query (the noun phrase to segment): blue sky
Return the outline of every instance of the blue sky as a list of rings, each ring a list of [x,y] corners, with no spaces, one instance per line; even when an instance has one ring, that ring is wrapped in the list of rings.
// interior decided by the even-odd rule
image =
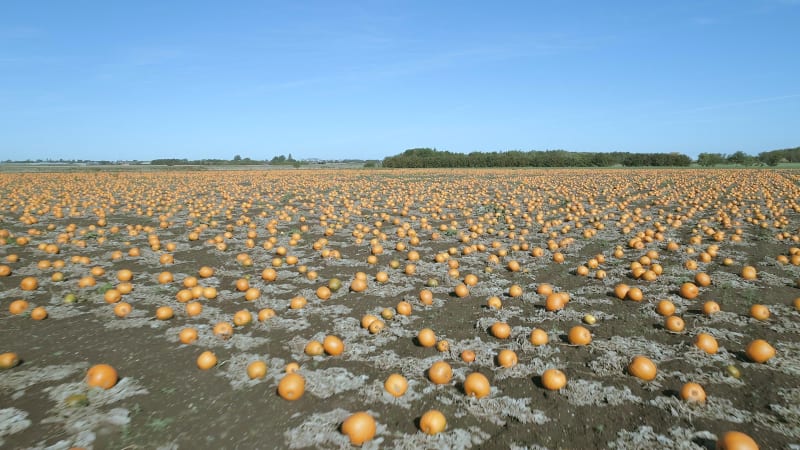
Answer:
[[[699,152],[751,152],[800,146],[800,0],[570,1],[471,2],[467,1],[218,1],[41,1],[11,0],[0,3],[0,159],[75,159],[232,158],[235,154],[259,160],[290,153],[296,158],[382,158],[417,146],[458,152],[548,149],[583,151],[680,152],[695,157]]]

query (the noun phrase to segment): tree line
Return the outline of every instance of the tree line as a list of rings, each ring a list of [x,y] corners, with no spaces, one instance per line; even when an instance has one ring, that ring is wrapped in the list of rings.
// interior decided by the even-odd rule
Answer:
[[[728,155],[717,153],[699,153],[697,161],[699,165],[707,167],[724,164],[732,164],[748,166],[760,165],[775,166],[780,163],[796,163],[800,162],[800,147],[761,152],[756,156],[748,155],[741,151]]]
[[[488,152],[474,152],[467,154],[457,153],[429,148],[417,148],[407,150],[398,155],[388,157],[383,160],[383,167],[392,168],[451,168],[462,167],[471,168],[494,167],[606,167],[618,165],[629,167],[638,166],[650,166],[659,167],[674,166],[683,167],[688,166],[694,161],[688,156],[678,153],[580,152],[571,152],[563,150]]]
[[[775,166],[781,163],[800,163],[800,147],[761,152],[756,157],[739,150],[731,154],[713,153],[700,153],[694,162],[689,156],[678,153],[580,152],[571,152],[563,150],[488,152],[474,152],[466,154],[438,150],[434,148],[416,148],[407,150],[400,154],[384,158],[382,166],[389,168],[472,168],[495,167],[608,167],[613,166],[636,167],[642,166],[659,167],[686,167],[695,162],[699,165],[706,167],[722,165],[757,166]]]
[[[151,161],[152,165],[178,166],[187,165],[216,166],[233,165],[288,165],[297,167],[307,162],[295,160],[290,153],[288,157],[283,155],[278,155],[269,160],[254,160],[247,157],[242,157],[236,154],[231,160],[219,159],[205,159],[195,160],[171,158],[167,158],[155,159]]]
[[[762,162],[768,165],[773,166],[783,162],[788,163],[800,163],[800,147],[782,149],[764,152],[760,153],[758,157]]]

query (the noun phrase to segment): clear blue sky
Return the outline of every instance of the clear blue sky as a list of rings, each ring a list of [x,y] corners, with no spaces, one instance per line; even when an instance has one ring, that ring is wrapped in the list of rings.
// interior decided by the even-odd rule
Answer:
[[[751,153],[800,145],[800,0],[566,1],[471,2],[467,1],[43,1],[9,0],[0,2],[0,159],[76,159],[231,158],[237,154],[259,160],[290,153],[296,158],[380,158],[421,146],[459,152],[546,149],[582,151],[681,152],[694,157],[700,152]]]

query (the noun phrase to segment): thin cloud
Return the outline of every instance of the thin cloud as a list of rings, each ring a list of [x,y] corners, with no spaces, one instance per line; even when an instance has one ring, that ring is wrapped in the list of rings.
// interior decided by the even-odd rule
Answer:
[[[0,28],[0,39],[7,39],[11,40],[22,39],[33,39],[45,35],[42,29],[34,27],[19,26],[17,27],[8,27]]]
[[[42,56],[20,56],[16,57],[0,57],[0,65],[12,65],[16,66],[25,65],[38,65],[53,64],[63,62],[64,58],[60,57]]]
[[[392,63],[368,67],[355,68],[352,75],[356,77],[372,76],[377,77],[395,77],[408,76],[450,69],[458,67],[471,66],[512,59],[542,56],[550,56],[570,52],[593,50],[611,39],[606,37],[587,38],[562,35],[558,34],[541,36],[506,36],[491,42],[479,44],[469,47],[445,49],[440,51],[424,53],[414,57]]]
[[[152,47],[138,47],[130,49],[122,64],[141,67],[142,66],[149,66],[170,63],[183,57],[186,53],[183,49],[172,46],[156,46]]]
[[[774,102],[796,98],[800,98],[800,93],[796,94],[792,94],[779,96],[760,98],[734,102],[703,106],[695,108],[689,109],[688,112],[696,112],[720,109],[764,103]]]
[[[569,52],[594,50],[610,43],[616,38],[612,36],[573,36],[562,34],[552,34],[541,36],[521,37],[515,41],[524,43],[518,47],[518,51],[525,55],[548,55],[559,54]]]
[[[94,69],[94,78],[102,80],[111,80],[123,75],[128,76],[132,73],[147,71],[159,70],[164,66],[174,65],[186,60],[189,54],[184,48],[167,45],[139,47],[131,47],[122,49],[105,61],[100,61]]]
[[[690,19],[690,23],[694,25],[701,26],[710,26],[719,23],[719,19],[714,18],[710,17],[694,17]]]
[[[248,93],[253,94],[258,94],[260,93],[277,91],[288,90],[300,88],[324,82],[327,80],[326,78],[318,77],[316,78],[310,78],[279,81],[257,85],[253,90]]]

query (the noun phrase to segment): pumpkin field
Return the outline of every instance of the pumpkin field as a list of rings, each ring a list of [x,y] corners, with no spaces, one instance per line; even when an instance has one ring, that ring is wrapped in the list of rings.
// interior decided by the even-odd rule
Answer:
[[[163,170],[0,173],[0,447],[61,449],[286,448],[545,448],[800,449],[800,171],[784,169],[610,169],[543,169]]]

